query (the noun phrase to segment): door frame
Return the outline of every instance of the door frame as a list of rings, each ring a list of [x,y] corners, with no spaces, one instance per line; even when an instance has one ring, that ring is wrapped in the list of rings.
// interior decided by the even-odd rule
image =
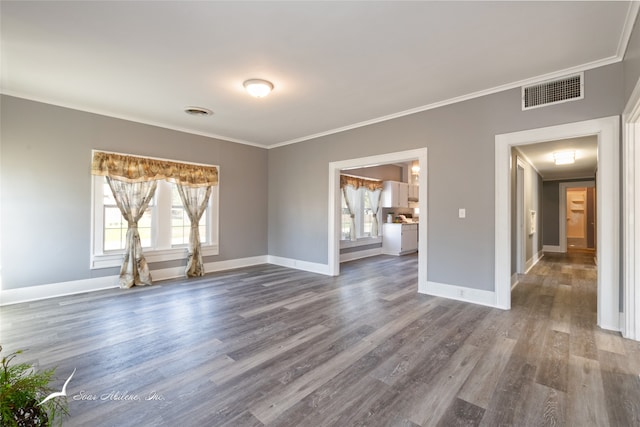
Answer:
[[[624,293],[623,298],[622,334],[626,338],[640,341],[640,266],[640,227],[637,223],[637,218],[640,218],[640,147],[640,96],[640,79],[639,79],[629,99],[624,111],[623,118],[624,129],[623,136],[623,203],[623,251],[624,255],[623,278]]]
[[[620,130],[620,116],[602,118],[499,135],[495,136],[495,287],[496,307],[510,310],[511,304],[511,193],[511,147],[516,146],[593,135],[597,135],[599,168],[596,187],[597,195],[597,216],[599,223],[597,234],[598,281],[597,300],[597,324],[603,329],[620,330],[619,287],[620,260],[619,256],[620,224],[619,160]]]
[[[517,155],[516,166],[516,246],[516,274],[525,274],[526,270],[526,239],[525,226],[526,222],[525,213],[525,187],[524,183],[525,177],[525,162]],[[521,179],[519,179],[520,173],[521,175]]]
[[[585,187],[588,188],[595,187],[595,183],[594,179],[589,181],[563,182],[559,183],[559,226],[560,252],[566,253],[568,248],[567,245],[566,217],[567,213],[567,202],[566,191],[570,188],[581,188]],[[586,213],[585,209],[585,227],[588,227]],[[596,233],[599,225],[596,222]],[[585,239],[587,239],[587,235],[585,233]],[[585,205],[586,207],[586,200]],[[597,215],[596,220],[597,222]]]
[[[418,292],[426,294],[427,284],[427,264],[428,212],[427,205],[428,175],[427,148],[417,149],[345,160],[329,162],[329,194],[328,249],[329,274],[337,277],[340,273],[340,213],[339,209],[341,205],[340,178],[340,170],[348,168],[353,168],[411,161],[417,159],[421,168],[419,176],[419,204],[420,214],[425,220],[420,222],[418,229],[419,238],[418,245]]]

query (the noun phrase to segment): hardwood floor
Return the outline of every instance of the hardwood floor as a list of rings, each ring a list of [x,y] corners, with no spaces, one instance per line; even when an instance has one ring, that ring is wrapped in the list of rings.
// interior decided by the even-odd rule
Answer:
[[[21,359],[45,368],[57,366],[57,388],[77,369],[68,387],[70,413],[65,426],[463,426],[562,426],[639,426],[640,418],[640,344],[596,327],[596,271],[591,254],[546,255],[512,292],[512,310],[507,311],[417,294],[417,256],[383,256],[342,264],[342,276],[335,278],[266,265],[213,274],[196,280],[174,280],[143,288],[103,291],[3,307],[0,314],[2,343],[6,351],[28,349]]]

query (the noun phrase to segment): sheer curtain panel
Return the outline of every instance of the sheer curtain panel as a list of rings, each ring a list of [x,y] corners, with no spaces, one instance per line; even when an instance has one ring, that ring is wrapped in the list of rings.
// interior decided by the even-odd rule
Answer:
[[[184,185],[177,185],[177,189],[190,221],[189,252],[185,273],[187,277],[195,277],[204,276],[205,272],[202,256],[199,228],[199,222],[208,205],[212,187],[192,187]]]
[[[152,285],[151,275],[143,253],[138,230],[138,222],[143,215],[153,197],[157,184],[156,180],[130,183],[107,177],[107,181],[113,193],[116,203],[128,225],[124,254],[119,279],[120,287],[129,288],[135,285]]]
[[[371,208],[373,212],[371,232],[371,237],[379,237],[379,225],[378,216],[380,205],[382,190],[378,189],[374,190],[366,189],[369,193],[369,200]]]

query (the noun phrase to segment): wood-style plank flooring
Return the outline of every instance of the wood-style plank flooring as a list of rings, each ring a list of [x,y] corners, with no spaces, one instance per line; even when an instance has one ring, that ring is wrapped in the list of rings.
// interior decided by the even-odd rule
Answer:
[[[42,368],[57,366],[57,388],[77,369],[68,387],[70,415],[64,426],[475,426],[640,426],[640,344],[596,327],[596,269],[591,256],[547,254],[512,292],[512,310],[507,311],[417,294],[417,256],[381,256],[343,264],[341,277],[334,278],[268,265],[212,274],[196,280],[174,280],[143,288],[109,290],[3,307],[0,315],[2,344],[6,350],[27,349],[20,360],[32,362]]]

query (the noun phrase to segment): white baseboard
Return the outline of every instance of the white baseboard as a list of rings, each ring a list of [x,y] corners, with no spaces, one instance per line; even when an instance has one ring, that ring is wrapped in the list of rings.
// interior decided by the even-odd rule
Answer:
[[[119,287],[118,275],[109,276],[48,284],[15,289],[4,290],[0,291],[0,306],[28,302],[62,296],[88,292]],[[220,271],[268,263],[268,258],[265,254],[264,256],[259,256],[223,261],[204,263],[205,272],[211,272]],[[183,266],[164,269],[151,270],[151,274],[154,281],[157,281],[183,277],[185,268]]]
[[[107,276],[103,277],[94,278],[63,282],[0,291],[0,306],[28,302],[56,297],[119,287],[118,280],[118,276]]]
[[[268,263],[284,267],[301,270],[314,273],[326,275],[331,275],[328,264],[322,264],[298,260],[294,259],[275,256],[267,255]]]
[[[543,251],[540,251],[531,258],[532,259],[527,260],[525,267],[525,274],[527,274],[539,261],[543,256]]]
[[[364,258],[378,255],[382,254],[382,248],[381,247],[360,251],[345,253],[340,255],[340,263]]]
[[[428,281],[425,294],[451,299],[461,301],[467,302],[490,307],[499,308],[496,304],[496,297],[495,292],[464,287]]]
[[[514,273],[511,277],[511,290],[513,290],[519,283],[519,275],[518,273]]]
[[[543,247],[543,251],[545,252],[564,253],[564,252],[560,246],[544,245]]]

